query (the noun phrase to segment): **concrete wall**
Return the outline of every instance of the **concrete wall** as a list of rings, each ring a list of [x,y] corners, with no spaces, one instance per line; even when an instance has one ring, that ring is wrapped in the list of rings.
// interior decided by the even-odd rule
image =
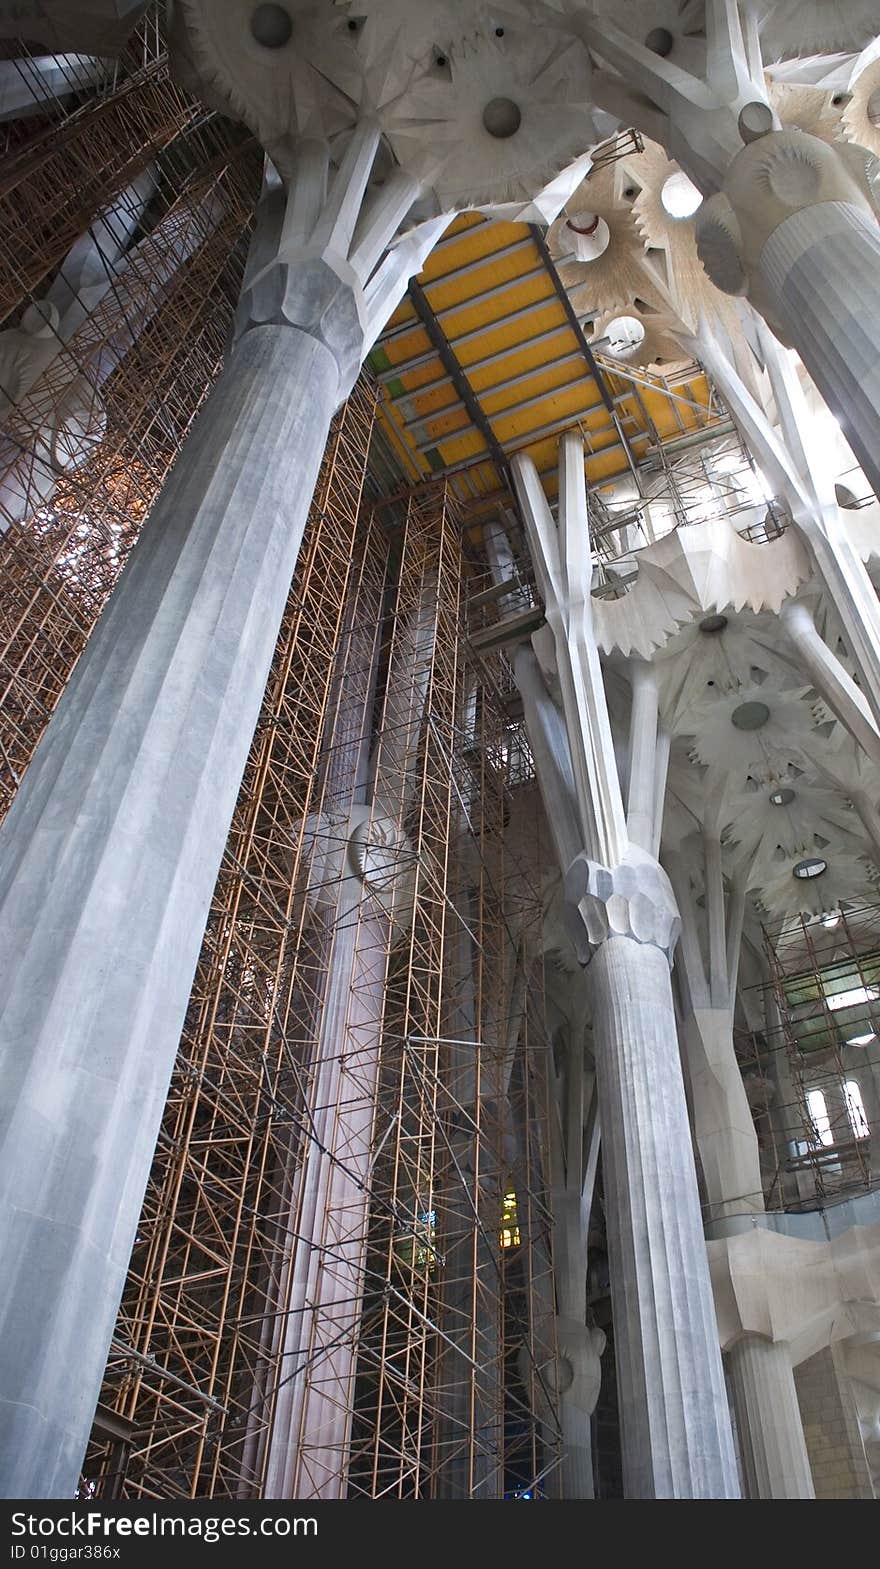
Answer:
[[[817,1499],[871,1499],[875,1496],[861,1436],[854,1401],[844,1369],[840,1349],[832,1346],[798,1366],[794,1375]]]

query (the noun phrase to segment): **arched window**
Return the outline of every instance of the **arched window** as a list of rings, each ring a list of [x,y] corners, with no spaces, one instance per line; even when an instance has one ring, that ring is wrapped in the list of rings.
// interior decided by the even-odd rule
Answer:
[[[866,1115],[860,1088],[857,1082],[851,1080],[844,1083],[844,1090],[848,1114],[854,1134],[857,1139],[862,1139],[870,1136],[870,1129]]]
[[[807,1093],[807,1103],[810,1114],[819,1142],[824,1146],[830,1146],[834,1141],[827,1109],[825,1097],[821,1090],[814,1089]]]

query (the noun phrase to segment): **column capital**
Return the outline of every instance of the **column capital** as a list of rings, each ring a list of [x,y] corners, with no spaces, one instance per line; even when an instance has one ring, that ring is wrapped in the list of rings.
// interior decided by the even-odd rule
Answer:
[[[852,144],[829,144],[801,130],[771,130],[748,141],[731,163],[720,191],[703,202],[696,219],[697,252],[711,281],[725,293],[747,297],[769,323],[775,333],[787,342],[785,325],[778,318],[762,276],[761,257],[765,244],[783,223],[811,208],[833,203],[876,216],[880,213],[878,194],[880,161],[865,148]]]
[[[580,963],[587,964],[598,947],[611,937],[625,937],[639,944],[660,948],[671,964],[681,925],[677,906],[669,879],[658,862],[635,846],[630,846],[621,862],[610,868],[593,861],[585,854],[580,854],[571,865],[565,879],[565,894],[570,916],[569,927]]]
[[[281,254],[245,283],[236,312],[235,323],[236,341],[252,328],[264,326],[290,327],[313,337],[332,354],[339,371],[341,397],[349,391],[359,372],[364,352],[364,330],[358,307],[357,279],[343,276],[344,263],[333,263],[321,257]]]

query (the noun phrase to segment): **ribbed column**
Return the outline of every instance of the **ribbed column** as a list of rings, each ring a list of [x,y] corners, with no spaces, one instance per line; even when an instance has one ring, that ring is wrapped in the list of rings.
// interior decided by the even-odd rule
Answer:
[[[747,1494],[750,1499],[813,1499],[815,1494],[789,1351],[785,1344],[772,1342],[754,1334],[747,1334],[727,1353]]]
[[[61,702],[0,834],[0,964],[5,979],[0,1011],[0,1235],[4,1286],[0,1311],[0,1492],[12,1497],[73,1496],[91,1424],[213,889],[262,696],[340,381],[335,357],[316,338],[291,327],[263,326],[246,331],[204,410]]]
[[[285,1295],[280,1380],[273,1418],[263,1495],[272,1498],[338,1498],[344,1495],[357,1346],[357,1326],[363,1295],[372,1130],[388,944],[388,916],[362,911],[363,888],[349,875],[341,891],[317,1052],[318,1064],[310,1114],[311,1139],[305,1153],[305,1174],[290,1223],[294,1239],[290,1275]]]
[[[627,1497],[730,1498],[739,1496],[735,1457],[705,1245],[671,988],[670,963],[681,925],[669,880],[654,858],[631,845],[619,865],[608,868],[579,855],[566,876],[565,889],[572,920],[571,932],[591,981],[592,1024],[599,1104],[625,1491]]]
[[[880,495],[880,226],[864,208],[844,201],[827,201],[804,207],[777,225],[761,249],[760,272],[792,343],[829,406],[842,425],[855,454],[875,491]]]
[[[599,945],[591,964],[594,1038],[603,1142],[603,1162],[626,1497],[656,1498],[737,1498],[737,1475],[679,1057],[667,954],[658,947],[614,934]]]

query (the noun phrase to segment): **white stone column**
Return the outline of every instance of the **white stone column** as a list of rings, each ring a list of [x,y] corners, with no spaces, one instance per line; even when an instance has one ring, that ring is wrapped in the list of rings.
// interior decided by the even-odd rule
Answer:
[[[769,129],[746,144],[728,168],[721,190],[704,203],[697,220],[698,250],[711,280],[727,293],[746,295],[780,338],[797,351],[832,412],[836,415],[869,481],[880,495],[880,232],[875,184],[878,159],[851,143],[830,145],[801,131]]]
[[[679,924],[674,898],[664,873],[649,857],[631,849],[626,863],[609,871],[581,856],[569,871],[565,892],[583,920],[585,944],[592,952],[593,1029],[599,1096],[625,1492],[628,1498],[732,1498],[740,1496],[678,1050],[669,968]]]
[[[629,662],[632,691],[632,706],[630,724],[629,769],[627,800],[627,829],[630,841],[649,853],[653,851],[655,815],[658,807],[656,774],[658,711],[658,684],[656,670],[650,662],[634,659]],[[660,794],[666,793],[664,777]]]
[[[864,695],[820,635],[809,608],[799,601],[789,600],[784,603],[780,612],[780,621],[801,659],[814,686],[831,710],[874,763],[880,765],[880,735]]]
[[[7,980],[0,1008],[0,1245],[4,1262],[0,1363],[1,1493],[12,1497],[72,1496],[87,1441],[218,867],[262,696],[333,411],[354,382],[363,354],[444,220],[403,241],[383,263],[382,253],[414,195],[392,177],[358,219],[379,139],[375,126],[357,127],[327,192],[328,149],[306,143],[290,193],[270,192],[246,276],[237,348],[204,409],[52,721],[0,834],[0,962]]]
[[[340,382],[334,356],[316,337],[295,329],[260,326],[245,334],[201,417],[36,754],[0,835],[0,954],[8,982],[0,1009],[3,1200],[0,1221],[5,1281],[0,1362],[4,1495],[72,1496],[89,1432],[215,880]]]
[[[666,853],[682,923],[682,939],[675,959],[682,1001],[682,1044],[690,1091],[695,1136],[703,1172],[707,1204],[707,1226],[726,1218],[764,1211],[758,1140],[734,1045],[733,1024],[745,902],[746,879],[742,876],[725,896],[718,824],[718,801],[704,800],[701,868],[705,883],[707,939],[705,945],[708,962],[704,962],[700,915],[680,847]]]
[[[739,1486],[707,1263],[668,968],[680,925],[669,881],[652,855],[632,843],[624,809],[592,616],[590,542],[582,441],[573,432],[561,441],[559,524],[554,521],[534,464],[518,455],[512,468],[535,570],[553,635],[583,846],[565,878],[572,934],[581,963],[589,964],[602,1143],[626,1495],[630,1497],[737,1497]],[[656,700],[647,683],[638,696],[638,819],[646,816],[644,780],[653,786],[657,773],[650,740],[656,745]]]
[[[691,1093],[695,1136],[700,1155],[708,1205],[706,1235],[712,1237],[742,1228],[744,1218],[765,1211],[758,1140],[734,1046],[733,1025],[748,869],[743,870],[725,900],[716,804],[708,800],[704,807],[703,846],[708,932],[708,966],[703,961],[697,909],[688,877],[679,869],[673,879],[684,929],[677,962],[682,963],[685,1001],[682,1035]],[[748,1498],[812,1497],[811,1481],[788,1347],[752,1334],[734,1344],[728,1360]]]
[[[728,1362],[747,1493],[750,1499],[812,1499],[815,1495],[788,1345],[775,1343],[755,1334],[745,1334],[728,1352]],[[760,1421],[755,1420],[755,1412],[760,1412]]]
[[[310,1137],[294,1191],[289,1220],[289,1262],[282,1295],[281,1374],[267,1449],[264,1494],[273,1498],[337,1498],[344,1495],[347,1479],[344,1461],[349,1442],[369,1218],[372,1140],[387,964],[394,936],[405,932],[411,916],[413,850],[401,827],[412,801],[436,632],[436,575],[429,563],[415,585],[418,597],[406,617],[401,614],[388,672],[379,742],[371,767],[373,804],[354,803],[348,816],[317,818],[309,827],[316,840],[329,840],[316,899],[325,905],[333,934],[317,1042],[309,1111]],[[367,682],[360,703],[359,734],[369,730],[371,682]],[[351,700],[352,672],[347,672]]]

